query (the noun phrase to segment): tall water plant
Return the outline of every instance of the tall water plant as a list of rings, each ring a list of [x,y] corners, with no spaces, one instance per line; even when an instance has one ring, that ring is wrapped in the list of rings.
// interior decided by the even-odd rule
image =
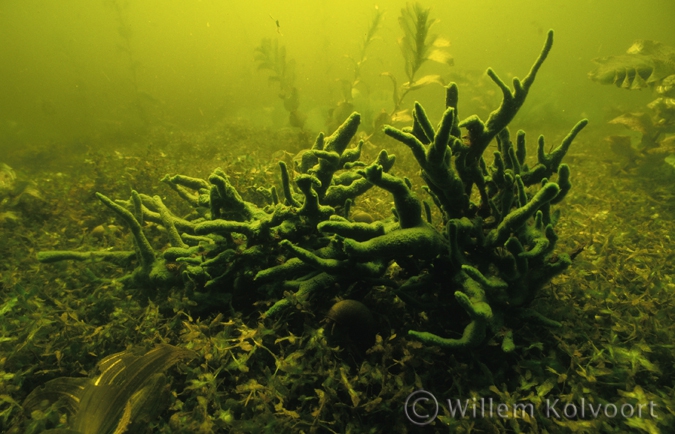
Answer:
[[[297,87],[295,85],[295,59],[287,59],[286,49],[283,45],[279,46],[278,39],[273,41],[266,37],[255,50],[255,59],[258,64],[258,70],[266,70],[270,72],[269,81],[278,83],[280,88],[279,96],[283,101],[284,107],[289,113],[289,122],[291,126],[302,128],[307,116],[299,111],[299,96]]]
[[[434,83],[446,85],[440,75],[432,74],[417,78],[418,73],[423,64],[429,60],[452,66],[454,60],[447,50],[450,44],[448,40],[436,34],[429,33],[431,29],[439,20],[430,18],[431,8],[424,8],[420,3],[408,4],[402,10],[398,20],[404,34],[398,41],[405,64],[405,70],[407,81],[399,87],[394,75],[390,73],[383,73],[393,81],[393,92],[394,108],[391,114],[393,116],[397,114],[405,97],[409,92]]]
[[[327,127],[330,132],[334,131],[355,109],[354,102],[355,96],[359,94],[359,87],[363,88],[365,87],[362,80],[362,68],[368,59],[367,52],[373,41],[377,39],[377,34],[381,26],[385,12],[376,6],[371,20],[360,44],[357,56],[347,55],[346,57],[353,65],[353,76],[349,79],[339,79],[342,97],[335,107],[329,110],[329,116],[327,122]],[[369,110],[362,108],[358,110],[365,118],[369,116]]]

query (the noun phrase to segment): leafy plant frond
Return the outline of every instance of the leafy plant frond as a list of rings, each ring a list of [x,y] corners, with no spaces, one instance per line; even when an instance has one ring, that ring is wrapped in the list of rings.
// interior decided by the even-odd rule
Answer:
[[[261,45],[255,48],[255,60],[258,65],[258,70],[267,70],[271,72],[270,81],[276,81],[281,83],[282,90],[293,85],[294,77],[294,63],[287,61],[286,50],[285,46],[279,44],[277,39],[273,40],[266,38],[261,41]]]
[[[399,39],[399,42],[406,65],[406,72],[409,82],[412,83],[417,72],[424,62],[431,60],[441,63],[449,63],[452,58],[445,50],[449,45],[449,41],[434,34],[430,34],[430,28],[440,20],[430,18],[431,8],[424,8],[418,3],[408,4],[401,10],[401,14],[399,18],[399,23],[405,35]]]
[[[364,37],[362,46],[361,55],[361,61],[365,60],[366,51],[369,45],[376,39],[377,39],[376,35],[382,24],[383,18],[385,13],[376,6],[374,15],[367,32]]]

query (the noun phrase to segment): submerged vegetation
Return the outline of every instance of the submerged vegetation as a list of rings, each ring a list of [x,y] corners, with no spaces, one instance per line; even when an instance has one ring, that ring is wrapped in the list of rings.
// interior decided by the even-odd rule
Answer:
[[[95,195],[127,224],[134,237],[134,251],[39,251],[39,262],[100,259],[123,264],[135,257],[138,267],[117,281],[161,304],[169,291],[179,291],[175,299],[189,298],[193,312],[221,310],[232,304],[238,311],[261,299],[270,299],[274,304],[263,312],[263,318],[275,318],[295,303],[307,304],[307,310],[315,310],[308,300],[320,291],[324,297],[343,287],[381,285],[419,310],[426,310],[435,332],[419,331],[411,323],[406,326],[409,335],[426,343],[455,349],[474,348],[484,341],[487,334],[504,336],[504,351],[514,350],[512,327],[530,318],[548,325],[560,325],[531,310],[529,305],[544,285],[572,263],[569,255],[554,250],[558,238],[553,228],[558,219],[549,206],[561,202],[571,187],[569,166],[560,163],[576,135],[588,122],[581,120],[555,150],[545,153],[543,136],[539,139],[538,162],[530,168],[526,161],[525,132],[519,131],[516,145],[511,142],[507,126],[523,104],[538,71],[552,47],[553,36],[551,31],[541,54],[524,80],[514,80],[514,91],[507,87],[491,69],[487,73],[503,91],[503,102],[484,123],[475,114],[460,122],[457,115],[458,89],[453,83],[446,90],[446,110],[438,127],[434,128],[420,104],[415,105],[413,126],[405,131],[387,125],[385,133],[410,148],[422,171],[427,192],[441,214],[440,226],[433,226],[430,205],[417,199],[409,179],[389,174],[396,160],[383,149],[370,165],[359,160],[364,142],[348,149],[360,122],[360,115],[353,112],[329,138],[320,133],[311,149],[302,153],[295,167],[294,186],[286,162],[280,162],[281,195],[274,186],[252,185],[265,196],[265,207],[243,199],[222,168],[215,169],[206,180],[182,175],[166,176],[162,180],[194,209],[185,219],[170,212],[159,196],[140,194],[134,189],[129,201],[114,201],[101,193]],[[376,185],[392,194],[395,206],[392,217],[369,223],[352,221],[350,212],[360,196]],[[144,221],[162,226],[171,246],[160,251],[152,247],[143,230]],[[499,145],[489,168],[482,155],[494,138]],[[458,316],[450,322],[442,321],[446,312],[465,310],[468,322]],[[450,333],[460,327],[462,338],[439,337],[438,333]],[[467,129],[468,136],[462,141],[460,127]],[[292,291],[292,296],[281,298],[283,291]],[[526,190],[531,185],[540,187],[531,193]],[[558,183],[548,181],[557,172]]]
[[[260,46],[256,48],[255,59],[258,64],[258,70],[266,70],[270,72],[269,79],[271,83],[278,83],[279,89],[279,97],[283,102],[285,110],[289,112],[289,124],[294,127],[303,128],[307,116],[299,110],[300,102],[298,89],[295,84],[296,79],[295,70],[295,60],[287,58],[286,51],[286,47],[279,44],[279,39],[263,39]]]
[[[401,10],[401,14],[398,19],[401,28],[405,34],[398,41],[405,64],[405,72],[407,80],[399,86],[394,74],[387,72],[381,74],[390,78],[393,85],[393,98],[394,106],[389,117],[399,120],[406,120],[405,111],[401,113],[401,107],[406,96],[410,92],[431,84],[445,85],[440,75],[428,75],[418,78],[417,74],[424,63],[429,60],[452,66],[453,60],[447,49],[451,44],[448,40],[435,34],[430,33],[431,27],[439,21],[431,18],[431,8],[424,8],[420,3],[408,4]]]
[[[356,57],[352,56],[347,56],[353,67],[353,76],[349,79],[340,79],[341,99],[334,108],[330,109],[328,114],[327,127],[330,132],[334,131],[344,119],[348,117],[355,109],[354,102],[355,96],[360,94],[359,88],[363,88],[362,72],[364,65],[368,59],[367,53],[369,48],[377,38],[377,34],[382,24],[384,15],[384,11],[376,7],[372,18],[361,42],[359,48],[359,53]],[[371,122],[364,125],[372,134],[372,127],[381,127],[381,125],[373,125]],[[370,114],[361,113],[365,117]]]
[[[671,166],[668,171],[675,174],[675,98],[675,49],[657,41],[647,40],[637,40],[625,54],[594,59],[598,67],[588,74],[591,79],[601,84],[612,84],[627,90],[636,90],[649,89],[658,97],[641,110],[624,113],[610,121],[611,124],[621,125],[640,135],[638,143],[632,143],[631,136],[613,135],[606,138],[613,152],[621,158],[619,169],[627,169],[642,164],[647,168],[644,172],[652,170],[663,172],[663,165]]]
[[[298,152],[298,131],[272,131],[236,119],[196,133],[152,130],[138,143],[109,152],[97,142],[18,176],[8,165],[2,167],[0,212],[11,212],[11,218],[0,219],[0,291],[0,429],[10,433],[71,432],[407,432],[416,429],[403,409],[412,392],[425,388],[442,404],[430,430],[458,432],[665,432],[675,424],[673,341],[675,334],[675,281],[669,245],[674,215],[672,188],[668,184],[600,174],[609,164],[594,152],[596,138],[579,133],[588,123],[583,119],[549,148],[541,135],[534,146],[522,130],[512,135],[508,127],[534,87],[535,79],[553,45],[551,32],[528,74],[510,87],[490,68],[486,74],[501,93],[501,104],[484,120],[474,114],[460,119],[461,95],[480,99],[452,83],[445,87],[445,111],[436,123],[419,103],[411,104],[409,126],[387,125],[381,135],[359,136],[361,116],[348,110],[330,134],[319,133],[311,148]],[[417,75],[425,60],[449,62],[445,40],[431,34],[431,11],[416,3],[401,10],[407,83],[393,89],[396,112],[408,92],[440,79]],[[303,128],[293,66],[276,38],[259,46],[255,60],[277,85],[292,126]],[[383,13],[376,9],[339,108],[350,108],[367,50],[379,28]],[[513,412],[485,417],[457,414],[447,403],[475,403],[484,400],[506,405]],[[566,405],[585,409],[585,416],[568,413]],[[517,405],[532,405],[532,413],[514,411]]]

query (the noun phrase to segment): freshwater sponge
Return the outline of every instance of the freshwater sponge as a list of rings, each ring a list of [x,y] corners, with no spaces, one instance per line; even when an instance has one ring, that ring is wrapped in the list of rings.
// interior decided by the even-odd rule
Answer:
[[[195,209],[192,220],[179,218],[170,212],[159,199],[134,192],[129,201],[113,201],[99,193],[98,197],[129,225],[136,244],[135,252],[41,252],[37,258],[45,263],[68,259],[137,260],[138,267],[118,281],[161,301],[166,291],[182,291],[191,301],[193,311],[257,306],[261,296],[273,302],[260,313],[265,318],[276,318],[296,306],[309,306],[318,299],[327,300],[358,282],[362,287],[389,286],[388,296],[403,299],[406,309],[417,313],[409,318],[428,317],[434,332],[418,330],[420,322],[400,324],[410,336],[425,343],[453,349],[472,348],[484,342],[489,333],[503,337],[503,350],[514,350],[512,330],[530,319],[553,327],[559,324],[530,309],[531,302],[551,279],[572,264],[569,254],[555,251],[557,214],[550,207],[562,201],[572,185],[569,167],[561,162],[575,137],[588,123],[580,120],[556,148],[546,153],[543,136],[539,138],[536,162],[526,161],[526,134],[519,130],[513,143],[507,127],[525,101],[540,68],[552,48],[554,34],[550,30],[540,54],[527,75],[509,87],[490,69],[486,72],[502,92],[502,102],[484,122],[477,115],[458,120],[459,89],[453,83],[446,87],[446,109],[436,127],[420,104],[414,103],[412,127],[401,129],[386,125],[384,133],[408,147],[420,167],[425,190],[442,219],[433,223],[431,206],[417,197],[410,179],[390,174],[396,158],[383,149],[372,162],[360,161],[362,142],[351,147],[362,117],[352,113],[330,137],[319,134],[313,146],[296,158],[296,168],[280,163],[282,194],[276,195],[276,186],[252,186],[259,191],[269,192],[266,206],[244,200],[223,170],[216,168],[206,181],[181,175],[167,176],[163,180]],[[350,213],[358,197],[375,186],[391,195],[394,205],[392,216],[381,220],[365,219]],[[141,221],[163,225],[171,246],[159,252],[148,243]],[[484,153],[495,139],[497,149],[488,161]],[[424,18],[422,11],[411,10],[412,16]]]

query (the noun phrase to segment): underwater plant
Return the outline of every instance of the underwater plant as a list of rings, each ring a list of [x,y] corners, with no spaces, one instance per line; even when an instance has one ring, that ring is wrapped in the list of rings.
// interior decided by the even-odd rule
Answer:
[[[417,74],[424,63],[430,60],[443,64],[453,66],[453,57],[446,51],[450,44],[448,40],[430,32],[432,26],[439,21],[430,18],[431,8],[424,8],[417,2],[412,5],[408,3],[402,10],[398,20],[404,34],[398,41],[405,64],[405,72],[407,80],[399,87],[396,78],[392,73],[386,72],[381,75],[391,78],[393,86],[393,97],[394,107],[389,117],[400,118],[404,115],[399,112],[405,97],[410,92],[431,84],[446,85],[440,75],[426,75],[417,79]]]
[[[502,91],[502,101],[485,122],[475,115],[458,120],[459,93],[455,83],[446,87],[446,110],[436,128],[420,104],[414,104],[412,127],[401,129],[385,126],[384,133],[410,148],[420,168],[425,189],[442,218],[434,224],[430,204],[416,197],[410,179],[390,173],[396,159],[383,149],[370,164],[360,160],[363,141],[350,148],[362,117],[353,112],[331,136],[319,134],[312,148],[298,154],[293,169],[280,161],[281,195],[275,186],[254,185],[268,201],[261,205],[244,200],[222,169],[216,169],[206,180],[175,174],[162,180],[194,209],[185,219],[174,215],[157,195],[152,197],[133,191],[129,201],[114,201],[98,192],[97,197],[127,223],[133,235],[136,251],[118,252],[49,251],[37,253],[40,262],[99,259],[121,263],[137,260],[137,267],[117,281],[156,300],[189,300],[190,310],[244,309],[268,301],[272,304],[262,310],[262,317],[275,319],[297,306],[311,310],[312,299],[326,299],[339,294],[340,289],[355,284],[390,288],[390,296],[404,300],[407,309],[434,320],[432,329],[421,331],[412,323],[403,325],[412,337],[430,345],[459,349],[479,346],[489,334],[502,337],[505,352],[515,349],[512,331],[525,320],[533,320],[552,326],[559,325],[529,307],[549,280],[570,266],[575,255],[555,251],[557,214],[550,207],[562,201],[571,187],[569,167],[561,162],[577,134],[586,126],[587,120],[579,121],[556,149],[546,153],[544,137],[538,139],[537,162],[527,164],[525,133],[519,130],[513,143],[507,127],[525,101],[536,75],[552,47],[554,33],[550,31],[539,56],[524,80],[514,79],[512,90],[489,68],[487,74]],[[391,193],[394,204],[391,217],[373,221],[351,212],[360,196],[375,186]],[[144,234],[145,221],[163,226],[171,246],[157,252]],[[492,140],[498,143],[490,164],[483,156]],[[170,291],[180,291],[179,297],[166,297]]]
[[[34,182],[17,178],[15,171],[9,166],[0,162],[0,224],[6,221],[18,221],[19,215],[14,211],[21,202],[23,198],[31,197],[42,201],[42,197]]]
[[[97,366],[100,373],[96,378],[72,378],[60,377],[47,382],[30,393],[23,403],[23,407],[27,412],[40,411],[47,405],[51,406],[55,405],[65,410],[69,417],[66,429],[50,429],[41,432],[49,433],[110,434],[114,433],[137,432],[159,415],[169,401],[161,398],[168,393],[165,371],[180,361],[193,358],[197,355],[191,351],[166,344],[160,344],[140,357],[131,350],[110,355],[101,360]]]
[[[270,71],[269,81],[279,83],[279,98],[282,99],[284,107],[289,113],[289,124],[294,127],[302,128],[306,120],[306,115],[299,110],[299,96],[297,87],[295,85],[295,59],[287,59],[285,46],[279,44],[277,39],[272,40],[266,37],[255,50],[255,59],[258,64],[258,70],[265,70]]]
[[[613,84],[624,89],[633,90],[638,90],[646,88],[654,89],[662,85],[664,81],[670,81],[672,87],[672,79],[667,78],[675,73],[675,49],[657,41],[649,40],[636,40],[624,54],[593,59],[598,66],[593,71],[589,72],[589,78],[602,84]]]
[[[358,87],[362,84],[362,68],[367,59],[367,51],[373,41],[377,39],[377,33],[381,26],[385,13],[376,6],[375,11],[359,47],[359,53],[357,57],[349,56],[345,56],[353,63],[353,75],[351,79],[340,79],[340,87],[342,98],[335,107],[329,111],[328,127],[331,132],[335,130],[339,125],[354,109],[353,99],[355,95],[359,93]]]
[[[138,57],[134,49],[133,32],[126,14],[129,4],[118,0],[106,0],[104,3],[112,9],[118,26],[117,32],[121,42],[118,46],[118,50],[125,56],[128,64],[128,79],[132,87],[133,97],[131,104],[138,117],[141,128],[147,128],[150,123],[150,118],[149,105],[155,105],[158,101],[146,92],[142,91],[139,85],[138,72],[140,64],[137,58]]]
[[[640,134],[640,142],[633,145],[629,136],[611,136],[607,138],[613,151],[624,159],[627,164],[634,164],[648,154],[674,154],[673,137],[666,136],[675,132],[675,49],[660,42],[649,40],[636,40],[625,54],[594,59],[598,67],[589,73],[589,78],[601,84],[612,84],[627,90],[635,90],[650,89],[657,95],[656,99],[647,105],[647,110],[625,113],[611,120],[610,124],[622,125],[630,130]],[[666,157],[665,162],[671,161]]]

